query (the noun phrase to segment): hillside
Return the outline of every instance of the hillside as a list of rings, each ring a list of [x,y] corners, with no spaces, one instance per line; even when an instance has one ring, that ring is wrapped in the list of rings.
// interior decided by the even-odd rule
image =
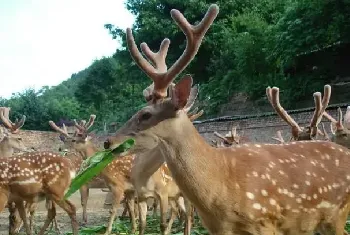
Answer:
[[[198,105],[205,110],[204,118],[226,115],[238,115],[272,111],[265,98],[265,87],[270,86],[278,86],[281,90],[281,101],[286,109],[309,107],[313,105],[312,92],[322,91],[324,84],[328,83],[332,84],[333,90],[331,103],[345,103],[349,99],[347,78],[350,74],[348,63],[350,59],[350,25],[349,19],[350,0],[313,1],[291,0],[254,0],[249,2],[241,0],[229,1],[219,0],[220,14],[208,32],[197,55],[183,74],[189,73],[200,86],[200,95]],[[124,122],[137,110],[145,104],[141,91],[151,82],[133,62],[126,47],[125,31],[105,22],[106,33],[110,34],[112,39],[121,40],[123,47],[115,52],[111,58],[102,58],[93,62],[89,67],[76,73],[56,87],[44,87],[39,91],[27,90],[15,95],[8,100],[0,99],[0,105],[12,107],[11,117],[15,118],[22,114],[27,115],[26,129],[49,130],[48,119],[63,123],[75,118],[87,118],[91,112],[97,114],[96,128],[102,130],[105,124],[114,122],[119,125]],[[174,1],[164,0],[150,1],[128,0],[127,7],[136,17],[133,32],[137,44],[145,40],[153,51],[158,50],[161,41],[167,36],[171,41],[167,61],[168,68],[182,54],[185,44],[185,37],[172,20],[169,13],[172,8],[180,9],[192,24],[201,18],[210,1],[205,0],[187,1]]]

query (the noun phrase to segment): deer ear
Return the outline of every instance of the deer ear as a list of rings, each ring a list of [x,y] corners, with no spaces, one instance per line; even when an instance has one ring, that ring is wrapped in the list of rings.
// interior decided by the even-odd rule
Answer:
[[[178,110],[183,109],[186,105],[188,101],[191,91],[191,89],[193,81],[192,77],[189,75],[185,75],[175,86],[172,91],[173,94],[172,94],[171,98],[173,103]]]

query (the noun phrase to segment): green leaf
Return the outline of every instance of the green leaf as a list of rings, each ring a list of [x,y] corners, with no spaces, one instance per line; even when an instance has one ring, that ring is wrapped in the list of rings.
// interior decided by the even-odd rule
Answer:
[[[111,150],[106,150],[97,152],[92,156],[84,161],[81,169],[77,176],[72,180],[70,187],[64,198],[66,199],[69,197],[85,184],[87,183],[96,176],[111,162],[115,159],[116,155],[120,154],[126,151],[131,148],[134,144],[134,139],[129,139],[117,147]]]

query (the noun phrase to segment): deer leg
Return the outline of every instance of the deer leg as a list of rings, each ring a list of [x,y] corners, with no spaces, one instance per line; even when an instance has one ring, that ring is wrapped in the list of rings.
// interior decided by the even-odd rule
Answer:
[[[18,201],[15,203],[17,208],[19,212],[19,214],[23,222],[26,232],[27,235],[31,235],[32,233],[32,232],[28,224],[27,218],[27,214],[24,206],[24,201]]]
[[[175,202],[176,201],[170,200],[171,210],[171,216],[167,226],[167,228],[165,232],[165,234],[169,234],[171,233],[171,229],[174,221],[176,218],[178,214],[177,211],[178,213],[178,208]]]
[[[64,200],[64,199],[52,196],[53,201],[65,211],[66,211],[69,216],[71,220],[73,235],[78,235],[78,226],[79,228],[76,218],[76,207],[68,200]]]
[[[158,204],[159,204],[157,199],[155,196],[153,202],[152,208],[153,206],[152,210],[153,208],[153,217],[156,217],[157,215]]]
[[[55,219],[56,213],[56,208],[54,204],[52,203],[53,204],[48,207],[47,206],[47,210],[48,212],[47,217],[43,226],[40,230],[39,235],[43,235],[44,234],[46,230],[53,221],[54,217]]]
[[[166,230],[167,226],[167,221],[168,203],[168,195],[166,194],[159,194],[158,197],[159,197],[160,207],[160,221],[161,219],[160,226],[161,234],[164,235],[165,235]]]
[[[194,208],[192,204],[187,198],[182,198],[184,199],[185,209],[186,219],[185,224],[184,235],[189,235],[191,234],[191,230],[192,224],[194,221]]]
[[[124,204],[123,202],[124,207],[121,217],[123,218],[127,217],[127,215],[128,213],[130,218],[130,211],[128,211],[128,205],[127,207],[128,201],[125,197]]]
[[[88,185],[84,185],[78,190],[80,190],[81,200],[81,205],[83,209],[83,220],[82,225],[86,225],[87,223],[87,205],[89,194],[89,190]]]
[[[139,217],[139,235],[144,235],[146,224],[147,209],[147,198],[142,197],[138,197],[138,201]]]
[[[15,203],[10,203],[8,204],[9,216],[9,235],[13,235],[19,233],[20,230],[23,224],[19,214],[19,212],[15,205]]]
[[[135,211],[135,199],[134,192],[126,194],[126,199],[127,197],[126,203],[127,203],[126,205],[130,215],[130,219],[132,227],[131,232],[131,233],[135,233],[136,229]]]
[[[112,211],[108,224],[107,231],[106,229],[105,235],[107,235],[111,234],[113,223],[115,219],[117,213],[118,205],[120,205],[120,202],[123,196],[123,194],[124,190],[116,187],[112,187],[110,188],[113,194]]]

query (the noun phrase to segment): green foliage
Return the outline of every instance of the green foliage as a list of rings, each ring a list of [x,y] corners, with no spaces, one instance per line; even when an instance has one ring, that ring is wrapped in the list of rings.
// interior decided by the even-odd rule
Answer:
[[[125,152],[129,149],[134,145],[134,139],[128,139],[121,144],[117,147],[111,150],[105,150],[97,152],[95,154],[84,161],[78,174],[72,181],[69,189],[65,195],[66,200],[69,197],[87,183],[100,173],[103,169],[117,157],[116,155],[120,155],[121,153]]]
[[[113,224],[112,231],[113,234],[130,235],[134,234],[130,232],[131,224],[129,218],[124,219],[119,219]],[[145,235],[155,235],[160,234],[160,224],[159,226],[160,219],[159,217],[147,216],[147,225],[145,231]],[[96,226],[87,227],[79,229],[79,235],[98,234],[104,234],[106,230],[106,225],[98,225]],[[191,235],[207,235],[209,234],[206,229],[202,227],[201,223],[198,217],[195,217],[194,223],[192,224]],[[179,235],[183,233],[183,229],[184,225],[177,220],[175,220],[172,229],[171,234]],[[65,235],[71,235],[72,233],[70,232]],[[57,234],[55,233],[48,233],[51,234]],[[135,234],[138,234],[137,231]]]
[[[235,93],[246,93],[251,100],[258,100],[265,96],[265,86],[279,86],[283,92],[282,101],[286,108],[292,108],[297,101],[317,90],[321,90],[323,85],[338,75],[348,76],[350,72],[338,63],[339,52],[349,47],[350,29],[349,13],[350,9],[350,0],[254,0],[250,1],[240,0],[218,0],[214,2],[220,6],[220,13],[204,39],[197,55],[183,74],[188,73],[192,74],[195,82],[200,84],[200,104],[205,110],[205,117],[217,116],[221,105],[227,103]],[[122,45],[111,58],[102,58],[93,62],[89,67],[73,75],[66,81],[55,87],[44,87],[38,92],[27,90],[14,96],[8,100],[0,99],[0,104],[12,107],[11,117],[15,118],[23,114],[27,115],[28,119],[24,127],[28,129],[49,130],[48,120],[72,119],[85,117],[92,113],[98,115],[94,128],[101,129],[105,123],[115,122],[123,123],[145,103],[142,94],[143,89],[150,84],[150,80],[132,60],[126,46],[125,30],[106,23],[105,27],[114,39],[119,40]],[[162,40],[166,37],[171,39],[167,60],[168,68],[179,58],[185,47],[185,37],[170,16],[170,10],[176,8],[182,12],[191,24],[198,22],[212,1],[206,0],[126,0],[126,8],[136,16],[133,31],[136,43],[146,42],[153,51],[157,51]]]

